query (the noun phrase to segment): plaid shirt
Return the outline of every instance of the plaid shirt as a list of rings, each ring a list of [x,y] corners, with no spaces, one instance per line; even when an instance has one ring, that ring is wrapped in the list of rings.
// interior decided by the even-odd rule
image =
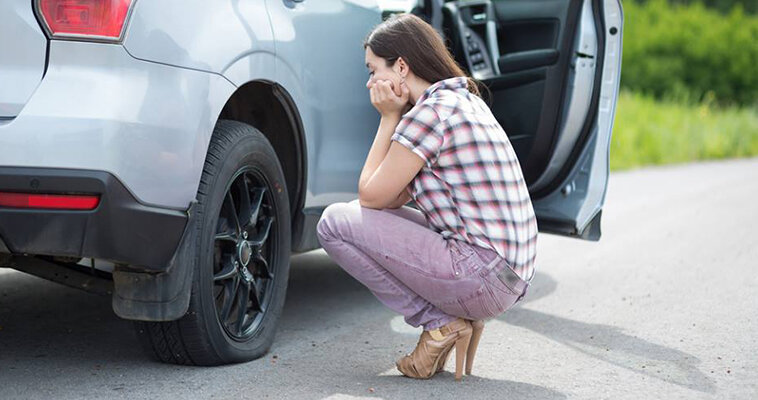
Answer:
[[[505,132],[482,99],[468,91],[466,77],[454,77],[436,82],[421,95],[413,108],[404,114],[391,138],[412,151],[426,162],[407,189],[424,215],[429,226],[445,238],[453,238],[493,250],[506,260],[519,276],[528,281],[533,277],[536,250],[537,226],[535,215],[518,159]]]

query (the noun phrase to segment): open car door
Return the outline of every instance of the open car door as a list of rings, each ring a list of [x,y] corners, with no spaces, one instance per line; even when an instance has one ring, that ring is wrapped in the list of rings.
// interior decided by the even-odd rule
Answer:
[[[508,135],[521,164],[537,216],[540,231],[593,240],[600,238],[600,221],[609,173],[609,146],[619,86],[623,19],[620,0],[420,0],[412,12],[427,20],[442,34],[460,65],[486,86],[483,96]]]

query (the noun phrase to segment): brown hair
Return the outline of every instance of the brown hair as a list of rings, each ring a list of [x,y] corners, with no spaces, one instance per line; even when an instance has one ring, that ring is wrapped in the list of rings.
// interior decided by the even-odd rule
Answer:
[[[403,13],[393,15],[373,29],[366,38],[363,45],[364,49],[368,47],[378,56],[386,60],[387,66],[392,66],[399,57],[403,58],[415,75],[428,82],[433,83],[441,80],[464,75],[468,80],[468,90],[472,93],[481,97],[477,81],[467,75],[456,62],[444,42],[442,38],[434,28],[416,15]]]

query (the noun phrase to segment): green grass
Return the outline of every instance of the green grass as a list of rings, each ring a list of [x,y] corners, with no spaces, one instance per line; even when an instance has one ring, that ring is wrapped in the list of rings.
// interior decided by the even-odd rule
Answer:
[[[707,101],[700,104],[689,105],[665,100],[656,100],[651,97],[623,90],[618,99],[610,152],[610,170],[620,170],[649,165],[657,165],[705,160],[754,156],[758,155],[758,107],[736,107],[720,108]]]

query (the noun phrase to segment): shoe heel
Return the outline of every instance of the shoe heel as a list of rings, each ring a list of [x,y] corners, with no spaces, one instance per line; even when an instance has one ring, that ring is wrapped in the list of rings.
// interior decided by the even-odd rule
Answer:
[[[471,329],[467,329],[468,332],[460,332],[458,338],[455,343],[456,360],[455,377],[455,381],[460,381],[462,377],[463,373],[463,369],[464,359],[466,355],[472,335]]]
[[[484,326],[484,321],[478,320],[471,321],[472,329],[471,339],[466,352],[466,363],[465,374],[470,376],[472,369],[475,355],[482,333]]]

